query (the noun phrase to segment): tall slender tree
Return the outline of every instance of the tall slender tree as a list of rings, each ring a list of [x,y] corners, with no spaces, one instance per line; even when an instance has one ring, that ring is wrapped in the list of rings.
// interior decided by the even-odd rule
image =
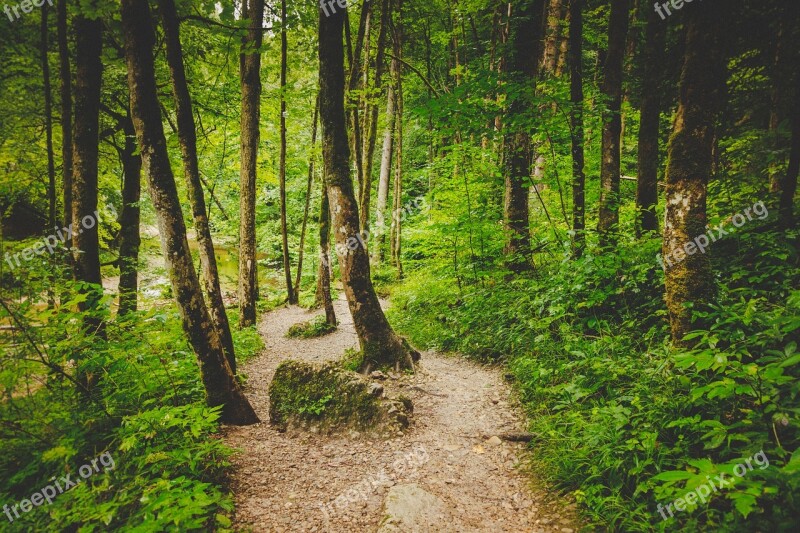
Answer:
[[[608,44],[601,89],[607,103],[603,115],[603,125],[600,172],[601,187],[598,226],[601,245],[610,245],[615,239],[613,233],[617,231],[619,222],[619,191],[621,167],[621,132],[622,128],[621,113],[622,87],[626,37],[629,24],[629,8],[630,0],[611,0],[611,10],[608,35]]]
[[[337,326],[337,321],[333,304],[331,285],[330,251],[329,249],[330,227],[330,207],[327,186],[323,176],[322,185],[321,204],[319,218],[319,259],[318,280],[316,296],[316,303],[324,307],[326,316],[326,323],[331,326]]]
[[[123,169],[122,206],[119,221],[120,225],[119,244],[119,262],[120,276],[118,288],[119,296],[119,314],[124,315],[137,309],[138,277],[138,264],[140,243],[140,213],[141,177],[142,161],[138,149],[135,130],[129,108],[122,120],[122,128],[124,135],[124,141],[119,153]]]
[[[57,191],[53,143],[52,112],[52,101],[50,68],[48,56],[49,48],[48,5],[46,1],[42,6],[41,10],[40,33],[41,40],[40,45],[40,56],[43,78],[45,130],[47,158],[48,180],[48,223],[51,228],[56,227],[57,215]]]
[[[642,88],[640,123],[638,143],[638,172],[636,194],[636,232],[638,236],[647,231],[658,231],[658,223],[656,211],[658,198],[657,185],[659,162],[659,129],[661,100],[660,96],[663,58],[666,34],[666,26],[654,10],[645,9],[648,12],[642,61],[644,65]]]
[[[395,134],[396,104],[396,92],[395,87],[399,70],[399,61],[396,49],[390,65],[390,81],[387,91],[386,124],[383,141],[376,207],[375,244],[372,253],[372,260],[375,265],[383,260],[383,250],[386,233],[386,210],[388,202],[388,196]]]
[[[235,375],[237,368],[233,340],[221,291],[219,275],[200,174],[197,151],[197,142],[192,103],[185,72],[182,45],[181,47],[179,21],[174,0],[159,0],[159,8],[163,24],[167,56],[176,112],[177,129],[181,151],[187,191],[192,212],[198,246],[203,281],[211,318],[224,349],[231,368]]]
[[[199,281],[195,272],[176,186],[168,154],[157,93],[153,52],[155,37],[148,0],[122,0],[121,12],[132,114],[144,167],[147,171],[150,195],[157,215],[161,237],[161,246],[185,332],[200,362],[200,368],[209,406],[222,406],[222,420],[227,423],[244,425],[259,422],[258,418],[239,386],[227,360],[226,355],[203,298]]]
[[[584,107],[583,78],[583,15],[584,0],[570,0],[569,49],[570,86],[571,109],[570,116],[571,131],[573,215],[572,220],[572,252],[574,257],[581,257],[585,244],[585,211],[584,128],[583,111]]]
[[[298,261],[296,277],[294,287],[299,299],[299,293],[302,273],[304,254],[304,246],[309,214],[312,188],[315,173],[317,128],[319,109],[319,99],[317,96],[312,124],[311,147],[309,159],[309,167],[307,179],[306,196],[303,215],[298,253]]]
[[[57,9],[57,36],[59,55],[60,98],[61,100],[62,162],[63,214],[64,227],[69,227],[72,222],[72,173],[73,169],[72,158],[72,87],[68,39],[67,0],[58,0]],[[71,248],[71,237],[65,237],[65,245]]]
[[[343,285],[364,359],[361,371],[367,371],[378,366],[392,366],[398,368],[413,368],[413,361],[420,356],[402,339],[395,334],[385,317],[371,281],[368,252],[360,236],[359,215],[349,171],[349,151],[346,129],[346,119],[344,107],[345,87],[343,37],[344,14],[340,11],[327,16],[320,10],[319,18],[320,106],[324,170],[333,216],[333,224]]]
[[[666,181],[666,211],[662,251],[665,270],[666,304],[668,309],[673,341],[682,345],[684,337],[692,328],[703,325],[694,319],[694,313],[712,300],[716,293],[709,253],[698,253],[694,240],[707,232],[706,198],[708,181],[712,165],[712,146],[722,84],[725,79],[724,64],[720,56],[718,37],[718,16],[714,4],[707,2],[693,5],[686,13],[686,42],[680,85],[679,104],[669,145]]]
[[[507,80],[515,89],[516,94],[509,96],[510,102],[504,123],[504,176],[505,180],[504,199],[504,224],[506,235],[505,252],[507,265],[513,272],[520,272],[531,268],[528,189],[531,167],[531,138],[528,125],[516,120],[528,105],[523,95],[532,94],[534,77],[537,70],[541,47],[541,36],[531,29],[542,26],[543,0],[528,0],[520,5],[510,21],[509,48],[506,62]]]
[[[243,40],[240,61],[240,73],[242,92],[241,119],[240,205],[239,266],[238,296],[240,313],[239,322],[240,327],[247,327],[253,325],[256,319],[256,300],[258,296],[255,224],[255,206],[256,194],[257,156],[260,136],[259,132],[261,84],[260,70],[261,64],[261,48],[263,37],[264,0],[244,0],[243,17],[249,20],[249,28]]]
[[[376,102],[371,102],[367,100],[367,112],[365,118],[367,126],[365,129],[367,142],[364,157],[364,169],[360,200],[360,222],[363,230],[369,231],[370,199],[371,195],[373,158],[375,149],[377,133],[378,106]],[[374,84],[371,90],[375,99],[380,98],[385,59],[385,50],[387,43],[388,29],[391,23],[393,5],[391,0],[383,0],[381,6],[380,28],[379,32],[375,63],[375,75]]]
[[[288,242],[287,212],[286,197],[286,99],[285,94],[287,74],[287,51],[286,12],[286,0],[281,0],[281,30],[280,34],[281,46],[280,89],[280,145],[279,168],[280,210],[282,245],[284,271],[287,290],[287,300],[289,304],[298,304],[297,295],[293,287]]]

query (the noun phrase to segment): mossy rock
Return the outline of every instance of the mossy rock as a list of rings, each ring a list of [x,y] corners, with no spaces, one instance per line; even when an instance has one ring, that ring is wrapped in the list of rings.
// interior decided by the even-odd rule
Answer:
[[[338,362],[319,365],[289,360],[278,366],[269,388],[270,402],[270,421],[282,431],[292,428],[333,433],[351,430],[361,432],[394,434],[408,427],[412,407],[407,399],[398,400],[382,398],[383,388],[366,377],[345,369]]]

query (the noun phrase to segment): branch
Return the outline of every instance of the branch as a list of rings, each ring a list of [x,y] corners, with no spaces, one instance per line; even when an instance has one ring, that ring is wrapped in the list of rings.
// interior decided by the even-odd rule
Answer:
[[[439,97],[440,95],[436,89],[431,83],[418,69],[401,58],[395,56],[388,52],[383,52],[392,59],[396,59],[402,64],[407,67],[419,77],[434,94],[435,96]]]

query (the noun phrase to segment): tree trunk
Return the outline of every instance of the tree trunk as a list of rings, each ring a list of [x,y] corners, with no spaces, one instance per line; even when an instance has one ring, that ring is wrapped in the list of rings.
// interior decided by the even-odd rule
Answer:
[[[561,37],[561,27],[560,22],[562,14],[562,0],[549,0],[549,4],[547,12],[547,25],[545,45],[540,70],[544,75],[554,75],[557,63]]]
[[[643,56],[644,69],[642,85],[641,113],[638,143],[638,171],[636,195],[636,235],[640,237],[643,232],[658,231],[657,208],[658,195],[657,188],[659,161],[659,128],[661,100],[660,95],[662,80],[662,69],[666,32],[666,27],[655,11],[648,11]]]
[[[44,2],[41,8],[41,22],[40,26],[41,44],[40,57],[43,76],[44,107],[46,142],[48,177],[48,222],[51,228],[56,228],[57,212],[57,202],[55,168],[52,132],[52,101],[50,71],[48,56],[49,41],[48,36],[48,3]]]
[[[399,61],[402,57],[402,0],[398,0],[398,21],[394,41],[394,55],[398,60],[396,75],[396,119],[395,119],[397,142],[395,157],[394,198],[393,234],[391,244],[391,254],[393,262],[397,270],[398,279],[403,279],[403,270],[401,256],[401,243],[403,215],[402,184],[403,117],[402,66]]]
[[[213,326],[216,330],[225,351],[230,366],[235,375],[237,368],[233,342],[228,318],[221,292],[219,276],[198,163],[196,133],[191,98],[186,77],[180,37],[180,29],[174,0],[159,0],[159,7],[163,23],[167,55],[176,110],[177,127],[188,196],[191,207],[198,246],[203,282]]]
[[[512,120],[506,120],[504,125],[504,173],[505,177],[504,196],[504,225],[506,241],[504,251],[507,266],[514,272],[520,272],[531,268],[529,217],[528,186],[530,181],[531,159],[531,142],[530,135],[526,128],[514,124]],[[536,33],[530,29],[539,27],[537,13],[543,13],[542,0],[524,3],[512,17],[509,39],[510,43],[509,56],[506,62],[508,82],[521,88],[532,85],[540,55],[536,50],[541,50]],[[521,115],[529,104],[519,93],[511,98],[507,114],[509,118]]]
[[[315,151],[317,132],[317,127],[319,108],[319,99],[317,96],[312,126],[311,148],[310,152],[305,205],[301,229],[298,257],[297,276],[296,274],[295,288],[296,294],[299,300],[299,294],[301,279],[304,254],[304,247],[310,204],[312,187],[315,167]]]
[[[584,0],[570,0],[569,53],[571,110],[570,116],[571,128],[573,217],[572,226],[573,231],[572,244],[573,257],[581,257],[585,244],[585,210],[584,131],[583,110],[584,106],[582,56],[583,14]]]
[[[264,11],[264,0],[244,0],[249,6],[243,15],[251,21],[247,34],[243,40],[240,58],[240,72],[242,91],[241,122],[240,204],[240,222],[238,299],[240,311],[239,326],[243,328],[254,325],[256,318],[256,300],[258,296],[255,224],[255,205],[256,195],[257,155],[260,138],[259,130],[261,85],[260,71],[261,59],[260,50],[263,38],[262,24]]]
[[[287,50],[286,17],[286,0],[281,0],[281,55],[280,78],[280,145],[279,168],[280,210],[283,264],[287,291],[287,300],[290,305],[298,303],[297,295],[292,285],[291,267],[288,244],[287,210],[286,201],[286,110],[285,92],[287,73]]]
[[[348,84],[348,95],[350,124],[353,131],[352,140],[352,148],[355,155],[357,183],[360,191],[363,183],[363,142],[359,109],[363,98],[355,93],[359,87],[361,80],[362,58],[364,49],[369,49],[369,28],[373,2],[362,4],[361,14],[359,20],[359,26],[356,41],[356,46],[350,66],[350,76]]]
[[[608,47],[601,90],[607,102],[607,107],[603,115],[603,122],[600,179],[601,184],[598,226],[601,247],[615,243],[616,237],[612,235],[618,231],[619,217],[619,194],[621,149],[620,145],[622,124],[620,111],[621,105],[623,64],[627,31],[629,23],[629,0],[612,0],[609,27]]]
[[[679,105],[674,124],[668,152],[665,225],[662,252],[665,271],[666,301],[669,313],[673,341],[681,346],[685,334],[703,324],[691,316],[714,298],[715,288],[709,253],[697,253],[700,242],[706,241],[707,221],[706,204],[708,179],[711,171],[713,134],[717,118],[721,84],[725,81],[724,63],[719,56],[716,36],[718,15],[713,4],[701,2],[685,13],[687,20],[685,54],[680,83]]]
[[[385,317],[371,282],[368,252],[360,232],[358,211],[348,167],[350,154],[347,140],[344,104],[343,26],[344,16],[341,10],[326,17],[320,9],[319,23],[320,107],[324,169],[329,196],[333,209],[333,224],[342,279],[364,360],[361,370],[366,372],[375,367],[387,366],[412,369],[414,359],[419,355],[408,344],[395,334]]]
[[[125,138],[124,147],[119,151],[123,169],[122,204],[120,219],[119,263],[120,277],[118,288],[119,296],[119,307],[118,314],[121,316],[137,310],[138,282],[138,262],[140,243],[140,209],[139,205],[141,189],[141,174],[142,162],[138,150],[132,119],[128,110],[123,127]]]
[[[327,187],[323,176],[322,185],[321,205],[319,219],[320,265],[319,263],[317,292],[316,296],[317,304],[323,306],[325,310],[327,324],[333,326],[337,326],[337,321],[333,305],[333,301],[331,291],[331,271],[329,247],[330,227],[330,208]]]
[[[155,39],[147,0],[122,0],[121,12],[131,103],[131,111],[144,166],[147,170],[150,194],[158,219],[162,249],[185,332],[198,358],[209,406],[222,406],[222,422],[244,425],[259,422],[258,418],[240,388],[228,363],[222,344],[205,305],[189,248],[177,190],[169,159],[157,94],[153,54]]]
[[[395,123],[396,91],[390,81],[387,91],[387,105],[386,112],[387,122],[384,134],[376,210],[375,244],[372,253],[372,261],[376,265],[383,261],[384,257],[383,249],[386,235],[386,222],[385,218],[388,201],[388,196],[393,150]],[[399,64],[397,57],[397,49],[390,65],[390,80],[398,80]]]
[[[371,192],[373,159],[377,135],[378,103],[368,103],[367,107],[368,111],[366,118],[368,119],[366,131],[367,137],[367,145],[365,154],[363,180],[360,201],[360,220],[361,228],[365,231],[369,231],[370,198]],[[391,23],[391,13],[392,5],[390,0],[383,0],[381,10],[380,26],[377,49],[374,86],[371,92],[376,100],[380,98],[388,27]]]
[[[73,170],[72,157],[72,112],[71,75],[67,34],[67,17],[66,0],[59,0],[57,6],[57,34],[59,53],[59,65],[61,109],[62,149],[62,173],[64,226],[69,227],[72,222],[72,174]],[[72,240],[70,236],[65,241],[65,246],[70,249]]]
[[[394,198],[393,235],[391,246],[391,254],[394,265],[397,269],[398,279],[403,279],[403,270],[401,256],[401,241],[403,216],[402,189],[402,161],[403,139],[403,120],[402,67],[399,68],[397,82],[397,114],[396,123],[397,145],[395,152]]]
[[[794,213],[794,199],[797,188],[798,173],[800,169],[800,75],[797,68],[794,72],[795,80],[795,105],[792,110],[792,131],[790,155],[787,171],[781,180],[780,186],[779,215],[778,221],[780,228],[784,230],[794,228],[796,224]],[[800,59],[800,55],[795,51],[796,59]]]

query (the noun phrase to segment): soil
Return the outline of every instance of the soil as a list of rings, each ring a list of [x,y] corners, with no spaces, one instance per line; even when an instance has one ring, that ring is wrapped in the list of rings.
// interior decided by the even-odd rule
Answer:
[[[240,531],[375,532],[385,518],[384,500],[390,488],[413,484],[438,498],[446,506],[448,526],[432,525],[422,531],[446,531],[569,532],[579,529],[573,504],[535,481],[535,473],[526,468],[525,444],[498,439],[497,435],[524,432],[524,419],[500,368],[483,366],[459,357],[426,352],[415,375],[389,376],[381,382],[390,396],[401,394],[412,399],[415,408],[410,428],[398,437],[386,440],[365,434],[327,435],[311,432],[281,433],[268,424],[268,386],[277,365],[286,358],[318,363],[341,358],[346,349],[359,347],[346,301],[339,299],[334,303],[340,323],[338,331],[317,339],[287,339],[288,327],[320,314],[297,307],[281,308],[265,315],[258,327],[267,345],[263,353],[240,369],[247,377],[246,393],[264,423],[246,427],[225,427],[225,440],[240,451],[234,458],[230,486],[236,501],[235,528]]]

